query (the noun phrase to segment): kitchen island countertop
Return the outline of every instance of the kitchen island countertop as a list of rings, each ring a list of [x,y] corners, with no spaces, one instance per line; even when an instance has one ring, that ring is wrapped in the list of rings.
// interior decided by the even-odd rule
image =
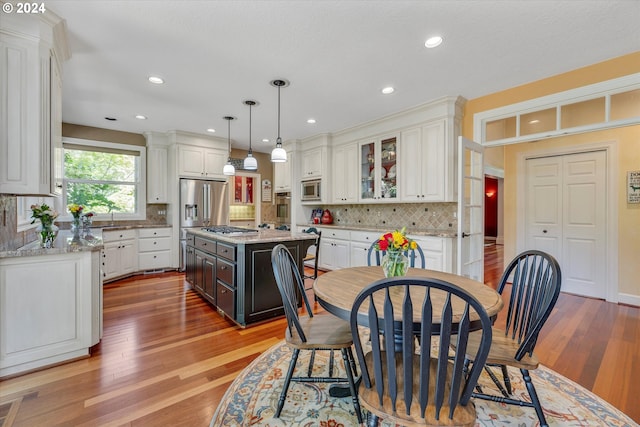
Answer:
[[[373,226],[351,225],[321,224],[308,224],[305,228],[315,227],[318,228],[329,228],[349,230],[365,231],[385,233],[396,229],[396,227],[388,226]],[[429,236],[451,238],[455,238],[457,235],[457,230],[452,228],[444,229],[418,229],[407,227],[406,233],[409,235],[418,236]]]
[[[201,229],[194,228],[188,229],[188,233],[229,243],[241,245],[246,244],[266,243],[275,242],[282,242],[296,240],[315,240],[316,235],[311,233],[300,233],[291,231],[287,231],[266,229],[261,229],[256,233],[250,233],[239,235],[228,236],[223,234],[214,233]]]

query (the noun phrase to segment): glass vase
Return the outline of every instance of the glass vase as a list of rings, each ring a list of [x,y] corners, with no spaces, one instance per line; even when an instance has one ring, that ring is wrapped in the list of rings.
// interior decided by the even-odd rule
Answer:
[[[36,228],[36,231],[40,241],[40,248],[54,248],[54,242],[57,236],[58,232],[58,227],[53,224],[42,224]]]
[[[385,276],[386,277],[396,277],[405,276],[407,271],[409,267],[409,261],[407,257],[401,252],[393,251],[388,251],[383,257],[381,263]]]
[[[72,218],[71,227],[71,232],[74,238],[79,238],[82,230],[82,226],[81,219],[78,217],[74,217]]]

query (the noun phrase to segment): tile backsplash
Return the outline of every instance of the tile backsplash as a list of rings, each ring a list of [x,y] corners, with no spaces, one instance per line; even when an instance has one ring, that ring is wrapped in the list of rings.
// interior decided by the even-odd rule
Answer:
[[[395,229],[399,229],[405,226],[410,230],[456,230],[458,221],[455,217],[457,212],[457,203],[404,203],[399,204],[333,205],[327,205],[323,208],[331,210],[335,225],[350,226],[368,226]]]

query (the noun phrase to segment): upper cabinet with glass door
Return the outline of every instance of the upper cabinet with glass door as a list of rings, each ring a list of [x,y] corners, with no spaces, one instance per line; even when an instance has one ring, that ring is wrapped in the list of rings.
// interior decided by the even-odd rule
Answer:
[[[232,184],[231,203],[234,204],[238,204],[242,205],[246,204],[250,205],[254,204],[254,178],[249,176],[234,175],[236,176],[231,177],[230,182]]]
[[[397,137],[391,137],[364,142],[360,144],[360,180],[361,184],[360,193],[360,201],[370,201],[391,202],[397,200],[397,151]]]

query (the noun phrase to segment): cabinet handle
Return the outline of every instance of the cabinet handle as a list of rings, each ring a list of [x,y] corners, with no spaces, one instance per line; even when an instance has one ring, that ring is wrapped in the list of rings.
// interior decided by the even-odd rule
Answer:
[[[153,244],[156,245],[158,243],[154,241]]]
[[[154,259],[158,258],[156,257],[158,256],[154,255]]]
[[[546,229],[541,231],[543,231],[543,233],[547,233],[547,230]]]
[[[225,270],[227,267],[223,265],[222,267],[221,265],[221,270]]]
[[[223,294],[227,292],[226,289],[221,289],[221,294]]]

